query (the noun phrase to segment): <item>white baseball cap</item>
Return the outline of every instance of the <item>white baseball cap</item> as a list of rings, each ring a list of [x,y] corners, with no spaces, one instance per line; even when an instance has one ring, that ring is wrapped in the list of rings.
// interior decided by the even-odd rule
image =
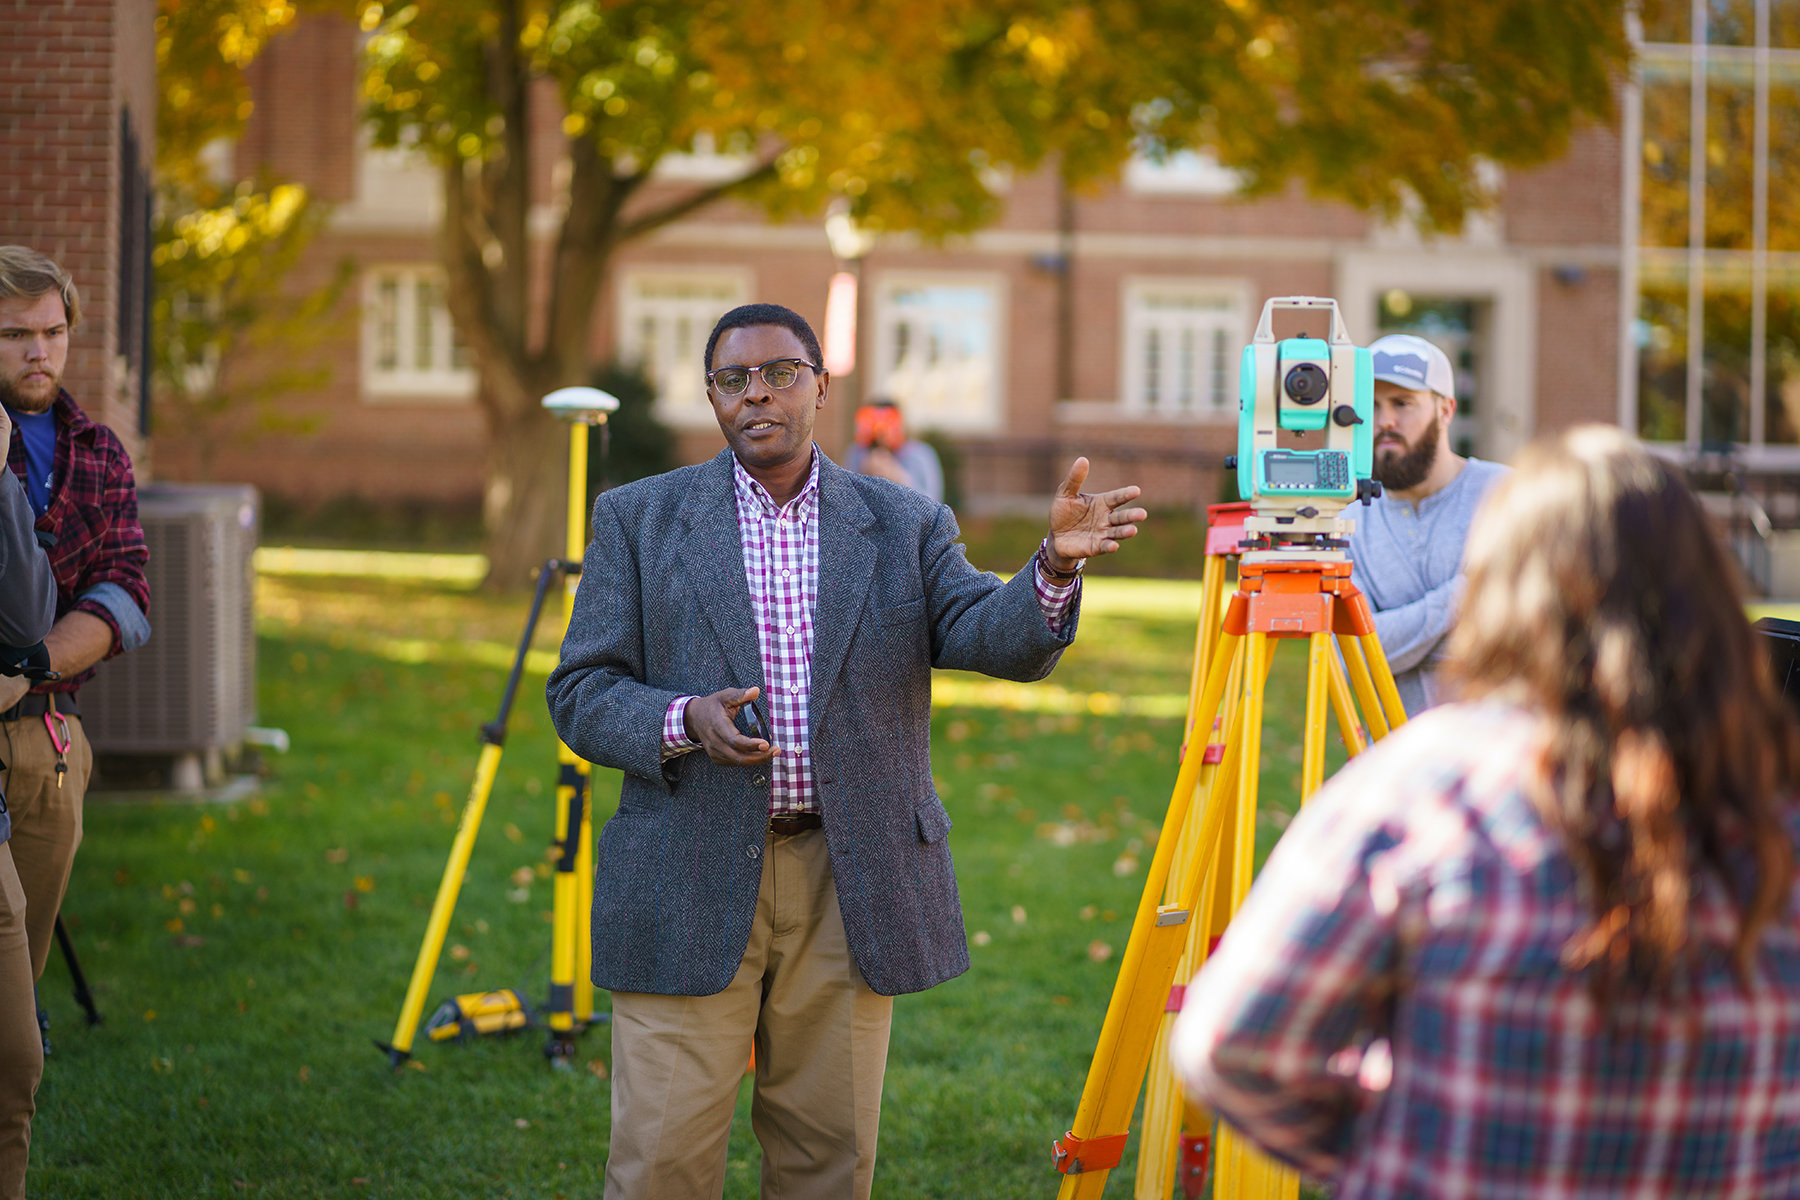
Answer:
[[[1410,390],[1427,390],[1451,398],[1455,397],[1454,371],[1444,351],[1430,341],[1412,334],[1391,334],[1380,338],[1370,346],[1375,381],[1385,381]]]

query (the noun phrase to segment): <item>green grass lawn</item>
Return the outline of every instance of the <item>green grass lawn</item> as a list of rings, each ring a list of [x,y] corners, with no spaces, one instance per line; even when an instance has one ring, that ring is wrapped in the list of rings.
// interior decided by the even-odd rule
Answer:
[[[476,726],[491,717],[503,679],[498,667],[522,620],[522,602],[396,584],[263,580],[259,723],[288,729],[294,744],[256,798],[234,804],[93,801],[64,911],[107,1022],[85,1030],[56,955],[41,984],[54,1038],[34,1125],[31,1194],[50,1197],[598,1197],[608,1137],[607,1032],[589,1034],[575,1072],[551,1072],[540,1055],[541,1033],[443,1046],[420,1040],[415,1069],[393,1074],[369,1040],[390,1035],[477,755]],[[1053,1196],[1048,1144],[1071,1122],[1175,770],[1180,719],[967,706],[934,712],[935,767],[950,814],[974,967],[959,980],[897,1001],[875,1192],[886,1197]],[[451,993],[513,985],[539,1000],[547,990],[550,892],[543,852],[552,831],[553,742],[538,675],[529,675],[429,1004]],[[1194,629],[1181,586],[1095,581],[1080,639],[1049,682],[1069,692],[1163,696],[1185,692]],[[1271,684],[1263,779],[1263,853],[1294,805],[1304,657],[1287,647]],[[733,1138],[726,1196],[754,1197],[759,1167],[744,1100]],[[596,772],[600,816],[617,802],[617,775]],[[1130,1155],[1107,1195],[1130,1194]],[[513,875],[532,874],[521,903]]]

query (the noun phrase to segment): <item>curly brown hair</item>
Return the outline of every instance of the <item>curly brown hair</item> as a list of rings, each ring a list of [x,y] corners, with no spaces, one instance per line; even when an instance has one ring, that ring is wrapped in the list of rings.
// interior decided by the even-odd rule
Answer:
[[[1593,923],[1564,946],[1563,961],[1572,969],[1587,969],[1597,1001],[1617,991],[1662,991],[1687,949],[1690,896],[1700,870],[1716,871],[1739,908],[1732,966],[1743,982],[1762,929],[1785,908],[1794,877],[1794,846],[1782,817],[1800,768],[1800,728],[1771,679],[1767,659],[1746,619],[1738,578],[1698,500],[1677,473],[1615,427],[1584,426],[1533,445],[1476,517],[1467,542],[1467,591],[1450,647],[1451,672],[1463,695],[1510,698],[1543,713],[1547,729],[1536,801],[1547,822],[1562,837],[1591,901]],[[1744,878],[1744,855],[1755,861],[1754,879]]]

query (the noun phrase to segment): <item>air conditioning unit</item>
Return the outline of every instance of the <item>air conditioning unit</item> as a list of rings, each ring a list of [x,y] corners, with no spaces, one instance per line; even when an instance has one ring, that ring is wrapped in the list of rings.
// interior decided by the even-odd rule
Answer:
[[[254,553],[259,537],[260,497],[250,485],[192,485],[154,484],[138,489],[139,514],[148,546],[151,637],[141,648],[103,663],[95,679],[83,686],[79,697],[86,733],[97,753],[176,756],[177,776],[192,775],[200,762],[216,780],[222,751],[241,743],[255,716]]]

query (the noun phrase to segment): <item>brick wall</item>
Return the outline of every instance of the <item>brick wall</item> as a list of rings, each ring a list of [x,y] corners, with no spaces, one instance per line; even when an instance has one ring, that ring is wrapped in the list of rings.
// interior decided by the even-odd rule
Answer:
[[[1614,423],[1617,418],[1619,273],[1615,270],[1592,270],[1558,279],[1555,270],[1545,270],[1538,279],[1537,392],[1539,433],[1550,432],[1583,422]]]
[[[117,329],[121,123],[128,108],[148,154],[153,153],[154,101],[154,0],[0,0],[0,11],[11,45],[31,50],[0,57],[0,242],[27,245],[50,256],[73,275],[83,300],[84,320],[73,336],[65,381],[69,390],[93,416],[110,424],[136,450],[136,393],[117,362]]]
[[[1543,167],[1508,174],[1503,203],[1504,225],[1509,242],[1527,245],[1579,244],[1616,246],[1620,235],[1620,205],[1622,181],[1621,143],[1617,130],[1588,124],[1575,131],[1567,154]]]
[[[236,170],[244,178],[266,169],[278,178],[303,182],[316,198],[334,203],[354,198],[357,136],[356,105],[356,27],[336,16],[310,16],[299,21],[292,30],[272,40],[245,73],[255,106],[236,150]]]

